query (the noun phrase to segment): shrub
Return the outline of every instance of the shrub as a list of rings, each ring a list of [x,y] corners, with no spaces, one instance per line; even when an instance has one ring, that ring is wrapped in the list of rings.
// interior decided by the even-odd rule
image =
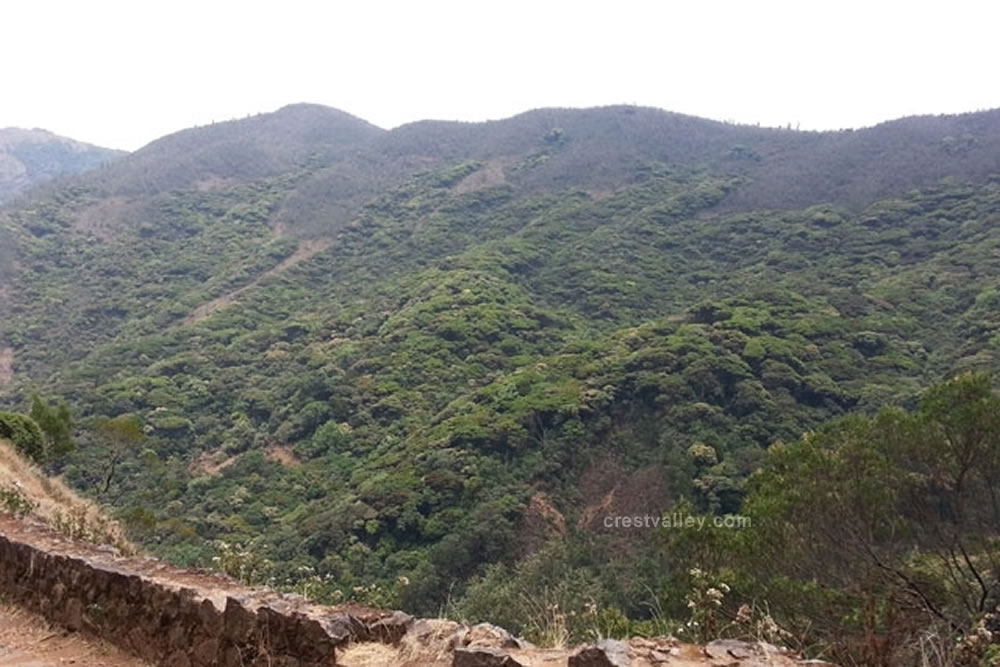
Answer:
[[[34,420],[27,416],[15,413],[0,412],[0,438],[7,439],[14,443],[17,449],[36,463],[44,461],[46,453],[44,436],[40,427]]]

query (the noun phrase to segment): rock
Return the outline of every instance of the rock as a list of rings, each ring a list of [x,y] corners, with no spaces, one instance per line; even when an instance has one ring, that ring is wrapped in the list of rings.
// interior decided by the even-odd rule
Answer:
[[[358,619],[352,615],[343,613],[337,613],[326,617],[320,621],[336,646],[350,641],[368,641],[368,628]]]
[[[66,605],[64,621],[64,625],[71,631],[80,631],[83,627],[83,605],[79,598],[73,597],[68,600]]]
[[[601,640],[594,646],[586,647],[568,659],[569,667],[628,667],[633,662],[630,647],[624,642],[616,640]]]
[[[649,662],[656,663],[664,663],[670,660],[671,655],[676,655],[680,652],[676,648],[677,640],[671,637],[662,636],[653,638],[633,638],[627,641],[632,650],[632,655],[633,659],[644,659]]]
[[[303,616],[299,618],[294,631],[295,643],[302,648],[299,652],[301,658],[311,660],[325,660],[335,655],[336,644],[331,638],[319,620]]]
[[[739,640],[729,639],[720,639],[708,643],[704,649],[705,653],[710,657],[717,659],[730,658],[745,659],[754,656],[757,652],[756,646],[751,643]]]
[[[196,665],[212,665],[216,664],[219,650],[219,641],[215,638],[208,638],[196,644],[192,649],[191,654],[191,658]]]
[[[441,619],[416,619],[410,626],[404,639],[407,644],[423,647],[434,646],[445,652],[451,652],[456,649],[467,645],[466,637],[469,631],[468,627],[458,622]]]
[[[228,597],[223,615],[224,631],[224,636],[231,641],[240,643],[246,640],[257,623],[257,617],[255,613],[245,608],[242,603],[232,597]]]
[[[413,616],[400,611],[396,611],[392,615],[378,620],[368,626],[369,633],[372,638],[383,643],[392,644],[398,643],[407,632],[414,622]]]
[[[415,620],[410,627],[407,634],[414,640],[420,643],[424,644],[430,641],[438,639],[445,636],[450,636],[460,632],[464,633],[468,633],[468,628],[460,623],[454,621],[441,619],[431,619],[421,618]]]
[[[213,636],[217,636],[221,634],[224,626],[222,614],[217,609],[210,599],[204,599],[197,607],[197,614],[206,634]]]
[[[169,655],[163,663],[163,667],[189,667],[192,665],[183,650],[179,650]]]
[[[465,639],[467,647],[517,648],[521,648],[521,643],[506,630],[497,626],[487,623],[480,623],[470,628]]]
[[[134,627],[126,633],[127,644],[126,648],[133,654],[151,663],[156,662],[157,656],[156,645],[151,636],[138,627]]]
[[[520,663],[503,650],[489,647],[475,647],[473,648],[459,648],[454,651],[452,667],[525,667]]]
[[[173,622],[166,631],[166,642],[168,649],[178,650],[190,646],[190,642],[187,636],[187,628],[186,624],[179,622]]]
[[[770,643],[761,641],[757,641],[755,645],[758,651],[770,655],[778,655],[776,654],[787,655],[791,652],[787,647],[780,647]]]
[[[223,661],[222,663],[223,667],[244,667],[244,662],[240,651],[236,646],[231,646],[225,649],[223,656]]]

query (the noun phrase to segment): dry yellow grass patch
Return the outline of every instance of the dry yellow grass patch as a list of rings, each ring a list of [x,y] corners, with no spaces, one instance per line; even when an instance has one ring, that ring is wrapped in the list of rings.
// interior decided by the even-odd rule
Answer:
[[[40,469],[23,458],[9,442],[0,440],[0,490],[16,493],[31,503],[32,509],[27,515],[75,539],[81,539],[92,543],[112,545],[124,554],[134,554],[138,551],[127,539],[120,525],[109,518],[97,504],[80,496],[60,480],[47,477]],[[0,503],[0,511],[11,510]]]
[[[398,650],[390,646],[378,643],[360,643],[350,645],[341,653],[337,657],[337,662],[345,667],[378,667],[401,664],[401,657]]]

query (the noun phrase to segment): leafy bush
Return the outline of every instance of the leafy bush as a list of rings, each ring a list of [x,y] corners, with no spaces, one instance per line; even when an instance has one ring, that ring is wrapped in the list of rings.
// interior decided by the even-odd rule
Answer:
[[[38,424],[30,416],[6,412],[0,412],[0,438],[11,440],[19,451],[36,463],[44,461],[46,457],[46,451],[44,434]]]

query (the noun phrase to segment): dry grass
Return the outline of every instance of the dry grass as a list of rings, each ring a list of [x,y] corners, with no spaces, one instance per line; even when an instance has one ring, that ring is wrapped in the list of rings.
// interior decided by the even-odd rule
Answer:
[[[120,525],[109,518],[97,504],[81,497],[60,480],[47,477],[41,470],[21,457],[13,446],[5,441],[0,441],[0,489],[11,491],[16,489],[18,493],[31,503],[30,517],[42,522],[74,539],[79,539],[98,544],[109,544],[125,554],[133,554],[138,551],[127,539]],[[0,506],[0,511],[8,509]]]
[[[337,656],[337,663],[346,667],[378,667],[401,664],[402,657],[399,650],[391,646],[378,643],[357,643],[349,646]]]
[[[388,645],[376,642],[362,642],[348,645],[344,651],[338,653],[337,664],[346,667],[449,667],[453,660],[452,650],[459,644],[457,633],[462,626],[455,622],[444,619],[423,619],[419,622],[424,631],[417,633],[410,632],[396,645]]]

